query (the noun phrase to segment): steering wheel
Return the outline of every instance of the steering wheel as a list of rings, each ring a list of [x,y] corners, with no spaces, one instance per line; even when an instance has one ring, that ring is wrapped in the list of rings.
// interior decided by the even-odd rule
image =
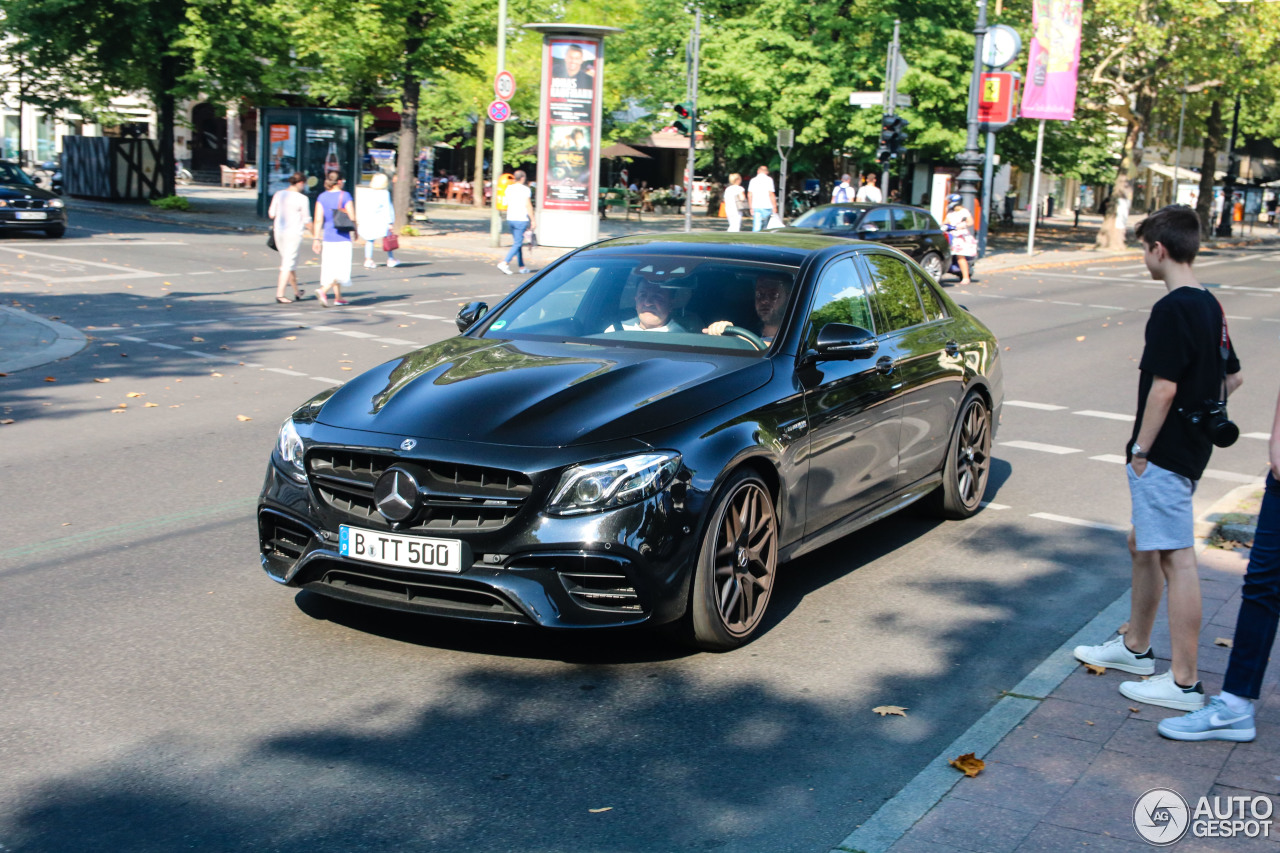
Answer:
[[[745,328],[734,326],[727,326],[721,334],[735,336],[741,338],[749,342],[759,351],[764,351],[768,349],[768,344],[758,335]]]

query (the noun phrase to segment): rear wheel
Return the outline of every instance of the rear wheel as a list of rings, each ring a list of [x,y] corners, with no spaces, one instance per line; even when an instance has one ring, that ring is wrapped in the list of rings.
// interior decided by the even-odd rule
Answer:
[[[928,252],[923,257],[920,262],[921,267],[932,277],[935,282],[940,281],[944,271],[942,259],[938,253],[934,252]]]
[[[748,642],[761,625],[770,598],[777,567],[778,527],[773,501],[764,482],[754,473],[743,470],[733,475],[717,500],[704,536],[695,573],[689,617],[694,645],[705,650],[720,651],[733,649]]]
[[[943,484],[934,494],[935,509],[945,518],[954,519],[968,518],[977,512],[984,495],[990,472],[990,452],[992,437],[990,409],[980,394],[972,391],[964,400],[949,445],[943,472]]]

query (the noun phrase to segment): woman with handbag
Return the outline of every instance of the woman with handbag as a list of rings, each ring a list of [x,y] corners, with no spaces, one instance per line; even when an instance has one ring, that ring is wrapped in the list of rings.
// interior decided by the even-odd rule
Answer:
[[[741,232],[742,212],[746,205],[746,192],[741,185],[742,179],[740,173],[731,173],[729,177],[729,186],[724,190],[723,202],[728,222],[728,232]]]
[[[310,206],[305,194],[305,178],[299,171],[290,175],[288,188],[277,191],[272,198],[268,213],[273,222],[272,231],[276,249],[280,255],[280,269],[277,285],[276,302],[286,304],[300,300],[304,293],[298,285],[296,274],[297,261],[302,240],[311,222]],[[296,297],[292,300],[285,297],[286,284],[290,284]]]
[[[325,183],[325,191],[317,197],[313,227],[313,251],[321,254],[320,286],[316,297],[325,308],[331,305],[326,299],[326,293],[331,287],[334,295],[333,305],[344,306],[350,304],[341,298],[341,286],[350,282],[353,253],[352,234],[355,230],[354,205],[351,195],[343,190],[344,181],[338,171],[328,171]]]
[[[357,190],[357,216],[359,236],[365,241],[365,255],[364,268],[378,267],[372,258],[376,243],[387,253],[387,267],[395,267],[399,263],[392,253],[398,246],[398,240],[393,231],[395,216],[386,174],[378,173],[372,177],[369,188]]]

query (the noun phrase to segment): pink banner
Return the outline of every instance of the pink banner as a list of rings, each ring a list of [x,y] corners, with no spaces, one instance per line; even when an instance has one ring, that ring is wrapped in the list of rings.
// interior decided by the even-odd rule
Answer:
[[[1035,0],[1033,8],[1033,36],[1029,53],[1029,65],[1022,97],[1021,117],[1070,121],[1074,118],[1080,48],[1083,0]]]

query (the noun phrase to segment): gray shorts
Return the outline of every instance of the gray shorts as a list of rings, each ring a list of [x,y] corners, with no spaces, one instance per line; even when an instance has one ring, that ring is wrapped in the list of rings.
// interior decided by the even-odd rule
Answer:
[[[1131,465],[1126,466],[1132,504],[1131,522],[1135,532],[1136,547],[1138,551],[1175,550],[1194,547],[1194,520],[1192,504],[1195,482],[1185,477],[1148,462],[1142,477],[1136,476]]]

